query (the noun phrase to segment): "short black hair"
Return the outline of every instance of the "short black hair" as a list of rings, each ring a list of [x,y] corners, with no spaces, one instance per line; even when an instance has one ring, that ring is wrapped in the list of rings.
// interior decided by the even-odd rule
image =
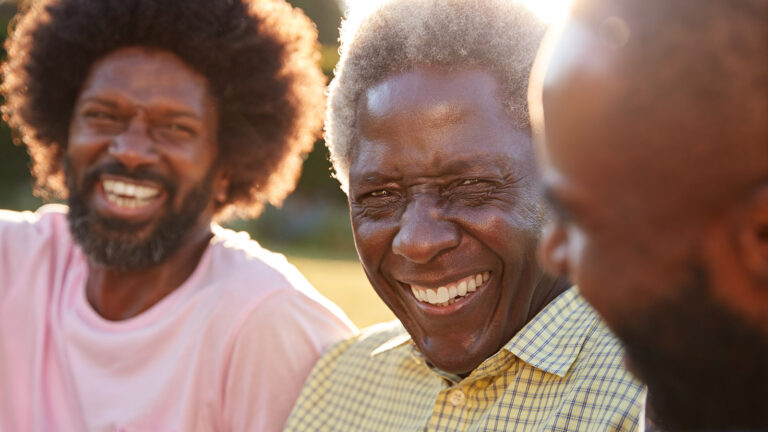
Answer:
[[[282,0],[42,0],[35,2],[14,20],[12,31],[6,42],[8,58],[2,66],[3,82],[0,88],[4,97],[3,116],[27,148],[32,160],[32,173],[36,180],[36,192],[44,197],[67,196],[62,163],[66,151],[69,126],[74,104],[93,63],[113,51],[128,46],[144,46],[170,51],[207,78],[219,110],[219,162],[229,181],[227,197],[217,208],[217,216],[231,212],[244,216],[257,216],[266,202],[277,205],[294,189],[304,157],[319,135],[322,119],[325,79],[319,67],[316,28],[305,15]]]

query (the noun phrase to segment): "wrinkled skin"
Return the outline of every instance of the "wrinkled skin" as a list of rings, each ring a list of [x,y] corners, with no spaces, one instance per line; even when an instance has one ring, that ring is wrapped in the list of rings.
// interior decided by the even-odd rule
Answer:
[[[359,138],[352,155],[350,171],[350,210],[356,246],[365,270],[375,290],[405,326],[423,355],[433,364],[448,373],[467,374],[511,339],[540,309],[567,287],[567,283],[545,276],[534,258],[542,222],[534,157],[528,132],[513,124],[500,101],[497,79],[483,69],[445,70],[423,67],[405,73],[395,74],[368,89],[359,102],[357,128]],[[490,277],[472,293],[444,307],[416,299],[412,286],[435,289],[483,272]]]

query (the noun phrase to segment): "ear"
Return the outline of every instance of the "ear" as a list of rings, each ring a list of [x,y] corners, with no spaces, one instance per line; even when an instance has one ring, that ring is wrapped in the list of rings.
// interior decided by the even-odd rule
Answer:
[[[744,211],[737,224],[738,248],[746,268],[755,279],[764,283],[768,283],[768,184],[762,184],[747,202]]]
[[[220,170],[216,175],[213,182],[213,187],[212,191],[213,197],[216,202],[220,204],[226,202],[228,195],[228,191],[230,182],[228,176],[224,170]]]
[[[546,271],[555,276],[564,276],[569,277],[568,251],[567,238],[566,234],[560,225],[550,221],[543,229],[537,252],[539,262]]]

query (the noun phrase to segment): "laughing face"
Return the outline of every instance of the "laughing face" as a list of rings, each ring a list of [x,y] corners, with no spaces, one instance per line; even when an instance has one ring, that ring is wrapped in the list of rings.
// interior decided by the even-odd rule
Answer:
[[[74,235],[89,257],[99,263],[119,269],[137,268],[159,263],[178,248],[186,239],[208,231],[212,213],[212,190],[215,179],[217,112],[205,79],[172,53],[145,48],[126,48],[114,52],[95,63],[76,102],[71,122],[67,155],[67,181],[70,193],[70,224]]]
[[[405,326],[417,345],[431,363],[446,372],[466,374],[498,350],[548,301],[553,285],[536,264],[535,252],[542,216],[539,211],[534,160],[528,133],[514,126],[500,100],[500,89],[494,76],[482,69],[450,70],[419,68],[409,72],[391,76],[365,91],[358,106],[357,141],[351,156],[349,197],[355,241],[363,266],[375,290]]]

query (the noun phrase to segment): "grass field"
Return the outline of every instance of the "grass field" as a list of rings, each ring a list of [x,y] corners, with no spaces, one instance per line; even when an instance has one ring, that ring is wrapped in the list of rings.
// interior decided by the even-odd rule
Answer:
[[[322,294],[341,307],[351,320],[360,328],[384,321],[393,320],[394,316],[381,300],[370,285],[358,261],[320,259],[297,256],[287,256],[288,260],[298,268],[305,276]]]

